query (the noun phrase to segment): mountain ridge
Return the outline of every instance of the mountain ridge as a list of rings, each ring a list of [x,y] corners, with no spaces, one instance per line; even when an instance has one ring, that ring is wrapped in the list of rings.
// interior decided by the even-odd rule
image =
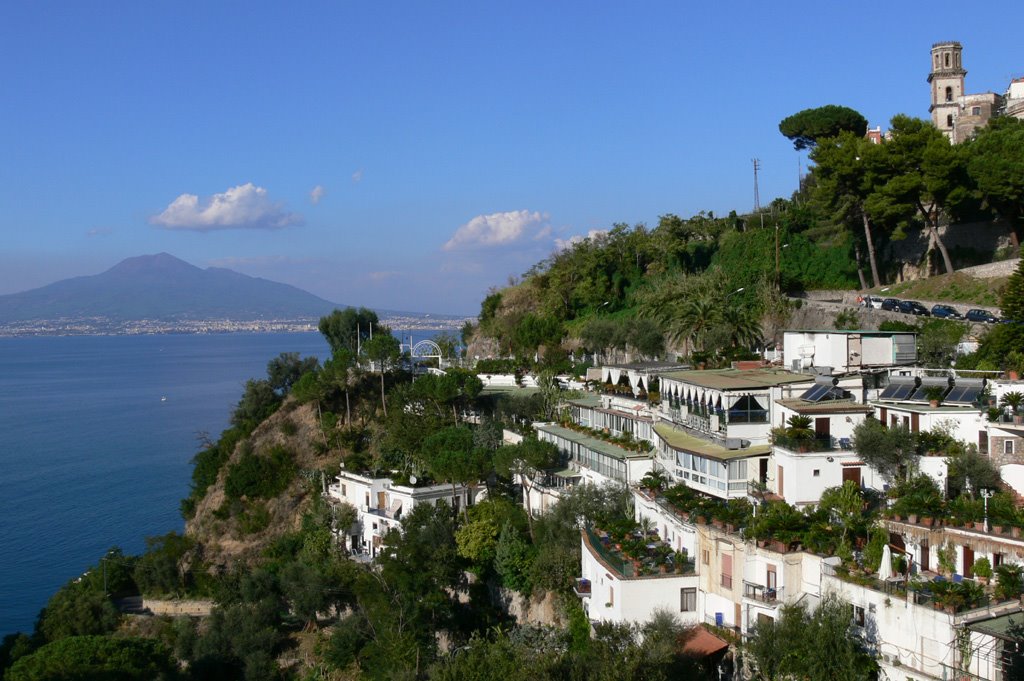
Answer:
[[[43,321],[58,319],[106,318],[113,321],[226,319],[234,320],[275,319],[316,319],[342,306],[291,285],[251,276],[224,268],[200,268],[167,253],[129,257],[101,273],[64,279],[35,289],[0,296],[0,323]]]

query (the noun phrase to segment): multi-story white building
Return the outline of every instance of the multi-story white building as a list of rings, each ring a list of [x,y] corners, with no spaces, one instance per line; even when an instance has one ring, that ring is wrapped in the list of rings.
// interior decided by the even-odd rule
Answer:
[[[384,536],[392,529],[402,532],[402,518],[409,515],[416,506],[423,504],[439,505],[448,504],[457,510],[473,503],[483,492],[482,486],[472,489],[462,485],[438,484],[420,484],[414,478],[402,484],[397,483],[390,477],[364,475],[342,470],[337,479],[328,489],[329,498],[352,505],[357,510],[357,518],[352,527],[339,531],[339,541],[343,541],[345,548],[351,552],[375,557],[379,552]]]

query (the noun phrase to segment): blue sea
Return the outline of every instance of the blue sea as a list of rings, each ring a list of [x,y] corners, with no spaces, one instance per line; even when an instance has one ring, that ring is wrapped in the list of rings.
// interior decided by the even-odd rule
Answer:
[[[0,338],[0,634],[30,630],[50,595],[69,579],[78,576],[114,545],[132,554],[144,551],[144,538],[184,529],[177,504],[188,493],[192,458],[198,448],[197,432],[207,432],[215,439],[224,428],[248,378],[265,376],[266,363],[283,351],[326,357],[329,348],[318,333],[234,334],[186,335]]]

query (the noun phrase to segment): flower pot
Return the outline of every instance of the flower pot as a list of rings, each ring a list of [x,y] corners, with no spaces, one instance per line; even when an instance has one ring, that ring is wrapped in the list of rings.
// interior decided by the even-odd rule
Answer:
[[[924,526],[928,527],[932,526],[934,522],[934,518],[925,516],[927,517],[925,517],[921,518],[921,522]]]
[[[706,519],[705,517],[701,515],[697,515],[696,518],[696,523],[702,525],[706,523]]]
[[[1009,380],[1014,381],[1019,380],[1019,372],[1016,370],[1008,370],[1007,375]]]
[[[1003,527],[1000,525],[993,525],[992,528],[992,532],[998,534],[1002,534],[1003,532]]]
[[[982,531],[985,529],[985,525],[983,521],[977,521],[973,522],[973,528],[976,530]]]
[[[937,408],[939,405],[939,400],[935,399],[931,400],[929,400],[929,406],[933,408]]]
[[[1021,536],[1021,528],[1016,526],[1012,527],[1011,528],[1010,533],[1013,538],[1020,538]]]
[[[901,514],[893,514],[892,519],[897,522],[901,522],[902,518]]]
[[[912,513],[908,515],[908,522],[912,524],[917,524],[917,514]]]
[[[716,519],[712,519],[712,525],[717,528],[719,529],[723,529],[724,528],[724,524],[722,520],[715,518]]]

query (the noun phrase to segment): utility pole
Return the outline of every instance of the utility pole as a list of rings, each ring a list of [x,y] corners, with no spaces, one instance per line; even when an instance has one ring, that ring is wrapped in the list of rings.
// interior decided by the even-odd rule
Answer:
[[[758,158],[752,159],[754,178],[754,211],[759,213],[760,209],[759,193],[758,180],[758,173],[762,164]]]

